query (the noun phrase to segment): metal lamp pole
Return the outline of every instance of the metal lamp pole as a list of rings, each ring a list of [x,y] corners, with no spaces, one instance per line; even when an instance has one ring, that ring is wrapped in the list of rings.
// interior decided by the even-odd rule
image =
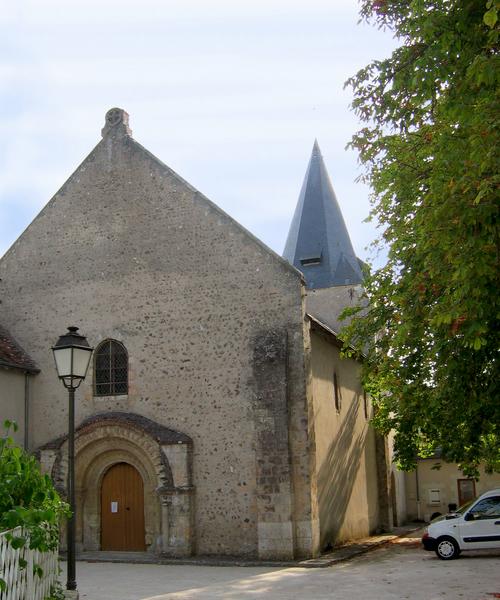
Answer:
[[[52,348],[59,377],[62,381],[69,394],[68,445],[68,467],[67,490],[71,514],[67,524],[67,579],[66,590],[77,590],[76,577],[75,528],[76,520],[75,479],[75,454],[74,450],[75,428],[75,391],[85,378],[93,349],[89,345],[85,337],[77,333],[78,327],[68,327],[68,332],[62,335]]]
[[[75,419],[74,415],[75,405],[75,387],[68,388],[69,398],[69,413],[68,436],[68,468],[67,489],[71,515],[68,520],[67,525],[67,583],[66,588],[69,590],[76,590],[76,571],[75,548],[75,524],[76,510],[75,487],[75,470],[74,441]]]

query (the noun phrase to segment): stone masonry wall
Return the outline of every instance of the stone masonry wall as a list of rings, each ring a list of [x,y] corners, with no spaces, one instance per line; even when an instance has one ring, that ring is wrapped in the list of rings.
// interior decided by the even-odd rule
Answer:
[[[33,394],[31,442],[34,448],[66,432],[66,393],[56,376],[50,348],[68,325],[78,325],[94,346],[108,337],[122,342],[128,350],[130,375],[128,395],[99,398],[93,395],[92,368],[77,395],[76,424],[95,412],[118,410],[140,414],[192,437],[195,496],[194,550],[199,553],[258,555],[261,534],[258,523],[266,522],[262,485],[278,489],[280,511],[277,519],[288,531],[293,520],[297,554],[311,553],[313,546],[307,404],[303,330],[304,318],[300,275],[132,139],[123,122],[116,129],[106,127],[103,139],[0,261],[0,293],[4,322],[41,368]],[[264,402],[277,405],[270,411],[280,442],[279,451],[268,454],[280,461],[277,469],[261,464],[269,422],[256,408],[258,396],[267,385],[267,373],[256,356],[256,339],[270,331],[280,332],[280,349],[286,341],[286,353],[280,352],[275,368],[280,381]],[[288,409],[291,465],[285,465]],[[285,358],[291,366],[290,376],[285,383]],[[290,555],[295,550],[289,546],[284,554]]]

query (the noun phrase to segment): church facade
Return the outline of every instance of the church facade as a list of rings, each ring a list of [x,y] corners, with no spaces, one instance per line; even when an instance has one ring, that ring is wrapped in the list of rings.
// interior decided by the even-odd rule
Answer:
[[[140,550],[171,556],[219,554],[274,559],[310,557],[336,542],[361,536],[390,526],[389,466],[385,442],[368,426],[371,408],[359,382],[359,365],[352,359],[340,360],[337,320],[341,305],[355,301],[362,275],[351,246],[329,205],[332,199],[319,149],[315,146],[284,257],[278,256],[133,139],[125,110],[113,109],[107,112],[102,139],[0,261],[2,325],[30,357],[30,393],[26,403],[26,442],[64,494],[67,471],[67,408],[65,393],[56,375],[50,348],[67,325],[78,325],[95,350],[89,373],[77,395],[76,442],[77,543],[80,550]],[[311,249],[301,245],[312,230],[303,226],[308,217],[301,210],[313,201],[327,227]],[[1,417],[8,418],[9,408],[5,390],[0,392]],[[332,271],[315,280],[310,273],[328,263]],[[11,379],[20,371],[0,361]],[[332,227],[337,228],[338,241],[330,245]]]

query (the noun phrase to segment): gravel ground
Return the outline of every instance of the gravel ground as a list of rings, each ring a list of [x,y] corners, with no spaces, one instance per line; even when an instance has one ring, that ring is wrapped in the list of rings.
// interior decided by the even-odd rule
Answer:
[[[500,597],[500,551],[488,551],[464,554],[458,560],[446,562],[439,560],[433,553],[422,551],[419,542],[419,532],[412,537],[404,538],[347,561],[322,569],[246,567],[221,567],[77,562],[77,579],[81,600],[210,600],[214,599],[237,600],[255,599],[278,600],[356,600],[360,599],[375,600],[407,599],[416,600],[490,600]]]

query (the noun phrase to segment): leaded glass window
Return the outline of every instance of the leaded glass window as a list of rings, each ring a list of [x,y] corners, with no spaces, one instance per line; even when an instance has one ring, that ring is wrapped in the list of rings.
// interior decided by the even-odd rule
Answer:
[[[99,345],[94,353],[94,371],[95,395],[100,396],[128,394],[128,353],[124,346],[120,343],[114,340],[106,340]]]

